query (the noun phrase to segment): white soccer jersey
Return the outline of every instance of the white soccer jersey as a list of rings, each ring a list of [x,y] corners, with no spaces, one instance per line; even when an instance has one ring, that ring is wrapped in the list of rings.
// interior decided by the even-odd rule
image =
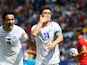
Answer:
[[[56,34],[58,33],[62,33],[60,26],[56,23],[54,22],[50,22],[50,25],[46,27],[42,27],[39,32],[35,39],[36,40],[37,52],[36,61],[36,65],[41,65],[45,64],[43,65],[52,64],[59,63],[60,61],[60,57],[59,59],[60,55],[59,50],[59,45],[57,45],[51,50],[50,51],[47,47],[47,45],[49,42],[53,42],[56,38]],[[32,31],[36,26],[35,24],[32,28]]]
[[[12,30],[9,32],[7,32],[3,30],[3,26],[0,26],[0,65],[23,65],[23,54],[22,51],[23,53],[22,48],[21,42],[23,42],[27,40],[28,38],[27,34],[25,32],[21,27],[14,25]]]

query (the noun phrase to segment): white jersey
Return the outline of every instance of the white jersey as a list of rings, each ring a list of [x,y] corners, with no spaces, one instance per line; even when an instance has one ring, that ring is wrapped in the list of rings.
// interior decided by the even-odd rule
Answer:
[[[28,38],[28,37],[24,30],[20,27],[16,25],[14,25],[12,30],[9,32],[5,32],[7,31],[3,30],[3,26],[0,26],[0,65],[23,65],[23,54],[21,42],[23,42],[27,40]]]
[[[50,51],[47,47],[47,45],[49,42],[53,42],[56,38],[56,34],[58,33],[62,33],[60,26],[56,23],[54,22],[50,22],[49,26],[46,27],[42,27],[39,32],[35,39],[36,40],[37,52],[36,61],[36,65],[41,65],[45,64],[43,65],[52,64],[59,63],[60,61],[60,57],[59,59],[60,56],[59,45],[57,45],[51,50]],[[35,24],[32,28],[32,31],[36,26]]]

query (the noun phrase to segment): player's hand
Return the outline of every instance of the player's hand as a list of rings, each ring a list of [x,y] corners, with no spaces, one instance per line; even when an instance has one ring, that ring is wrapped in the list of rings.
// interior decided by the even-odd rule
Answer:
[[[76,58],[76,55],[74,54],[70,54],[71,59],[72,58]]]
[[[74,61],[76,59],[76,55],[70,54],[69,55],[69,61]]]
[[[47,45],[49,50],[54,48],[56,44],[52,43],[48,43]]]
[[[48,17],[43,15],[40,15],[40,22],[44,23],[48,21]]]

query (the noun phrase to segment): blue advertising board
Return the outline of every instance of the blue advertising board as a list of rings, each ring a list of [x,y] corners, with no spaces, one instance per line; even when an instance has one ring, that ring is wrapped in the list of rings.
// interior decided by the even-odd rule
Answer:
[[[77,65],[77,61],[73,61],[66,60],[62,61],[61,61],[59,65]],[[24,61],[24,65],[35,65],[35,59],[31,60],[28,60]]]
[[[65,61],[61,61],[59,65],[78,65],[78,63],[79,62],[75,61],[63,60]]]

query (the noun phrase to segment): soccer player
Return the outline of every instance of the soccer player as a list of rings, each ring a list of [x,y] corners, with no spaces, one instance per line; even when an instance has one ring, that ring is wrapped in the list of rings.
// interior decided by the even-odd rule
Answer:
[[[76,35],[78,38],[78,55],[72,55],[73,58],[78,58],[79,60],[78,65],[87,65],[87,42],[85,38],[83,37],[83,33],[81,28],[79,28],[78,30],[77,28]]]
[[[31,43],[33,42],[29,41],[28,38],[28,36],[24,30],[25,29],[23,29],[20,27],[14,24],[15,20],[15,13],[12,11],[5,11],[2,15],[3,23],[4,24],[0,26],[0,65],[23,65],[23,55],[21,42],[26,42],[24,43],[32,42],[30,43],[28,44],[32,45],[33,48],[33,45]]]
[[[30,32],[32,32],[32,36],[33,36],[36,42],[36,50],[37,48],[36,52],[37,50],[36,55],[36,65],[58,65],[60,61],[60,58],[59,45],[61,41],[62,43],[63,39],[62,31],[58,23],[54,22],[51,22],[51,16],[52,12],[50,8],[46,6],[47,7],[42,7],[42,9],[40,11],[40,18],[38,23],[32,27],[32,31]]]

